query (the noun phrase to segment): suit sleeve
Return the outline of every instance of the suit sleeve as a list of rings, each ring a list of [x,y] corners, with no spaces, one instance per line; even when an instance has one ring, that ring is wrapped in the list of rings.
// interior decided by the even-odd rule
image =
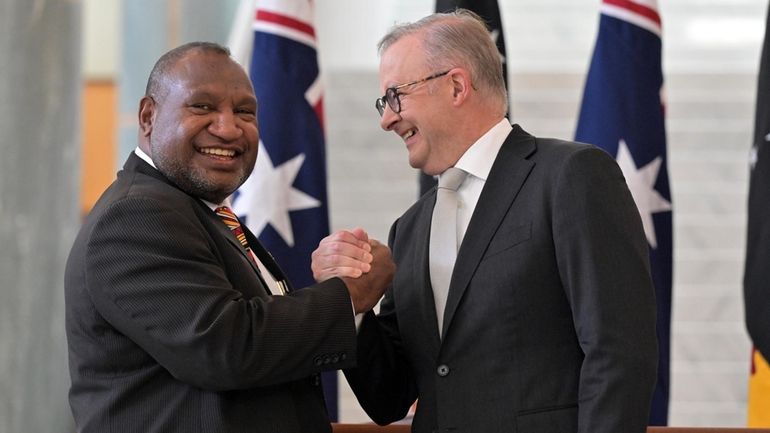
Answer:
[[[297,291],[292,296],[268,297],[246,297],[243,293],[255,293],[254,288],[234,287],[234,281],[245,281],[226,274],[223,252],[217,251],[212,236],[193,211],[148,198],[129,197],[114,203],[94,226],[88,238],[85,264],[88,292],[99,313],[114,327],[127,336],[179,380],[205,389],[218,390],[240,389],[282,383],[306,377],[323,370],[343,367],[355,363],[355,331],[349,296],[342,280],[335,279]],[[254,272],[246,267],[243,272]]]
[[[386,293],[380,305],[380,312],[376,317],[372,311],[367,313],[362,322],[358,335],[357,362],[356,368],[344,370],[344,374],[362,407],[372,420],[381,425],[385,425],[403,419],[407,414],[409,409],[417,397],[417,388],[412,369],[403,351],[400,337],[392,286]],[[397,221],[391,229],[389,243],[392,248],[397,225]]]
[[[585,356],[580,374],[578,427],[580,433],[617,432],[645,432],[656,376],[658,358],[655,325],[656,306],[649,268],[649,252],[638,211],[619,168],[609,155],[595,147],[586,147],[572,153],[558,172],[552,197],[553,226],[559,270],[572,311],[578,339]]]

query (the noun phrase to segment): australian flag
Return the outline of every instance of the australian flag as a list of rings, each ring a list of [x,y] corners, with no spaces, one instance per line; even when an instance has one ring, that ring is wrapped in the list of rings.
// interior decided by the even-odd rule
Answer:
[[[255,9],[251,8],[253,40],[249,72],[258,102],[258,117],[260,136],[260,146],[256,166],[251,176],[239,190],[233,204],[234,211],[272,254],[296,289],[314,284],[310,265],[312,252],[329,232],[326,183],[326,161],[323,125],[322,90],[317,58],[315,33],[313,23],[313,2],[306,0],[257,0]],[[324,387],[330,419],[337,420],[337,395],[336,372],[324,374]]]
[[[615,157],[624,174],[639,211],[650,248],[652,275],[656,290],[657,308],[657,327],[660,357],[657,384],[653,399],[649,425],[666,425],[668,420],[671,299],[672,277],[672,217],[667,164],[664,112],[662,100],[663,80],[661,62],[661,22],[655,0],[603,0],[597,41],[586,83],[575,140],[597,145]]]

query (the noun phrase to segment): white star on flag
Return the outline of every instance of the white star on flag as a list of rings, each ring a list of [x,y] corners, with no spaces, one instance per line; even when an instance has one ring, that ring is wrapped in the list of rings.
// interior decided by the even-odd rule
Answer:
[[[662,162],[660,155],[643,167],[638,168],[624,140],[620,139],[616,160],[624,175],[633,198],[639,211],[642,221],[645,234],[648,241],[652,248],[657,248],[657,239],[652,214],[671,210],[671,203],[661,196],[654,188]]]
[[[258,236],[269,222],[290,248],[294,246],[294,236],[289,211],[302,210],[322,206],[320,201],[292,186],[305,159],[305,154],[299,154],[276,168],[260,140],[257,160],[252,174],[249,178],[240,188],[240,194],[233,205],[234,212],[238,215],[246,217],[247,226]]]

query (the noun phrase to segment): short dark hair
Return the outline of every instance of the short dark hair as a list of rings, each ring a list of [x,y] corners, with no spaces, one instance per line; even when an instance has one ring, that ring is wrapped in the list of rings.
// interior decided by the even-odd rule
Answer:
[[[231,54],[228,48],[217,43],[196,41],[179,46],[167,52],[158,59],[150,73],[145,91],[145,97],[146,95],[157,99],[162,80],[173,66],[190,52],[195,50],[208,51],[221,54],[230,57]]]

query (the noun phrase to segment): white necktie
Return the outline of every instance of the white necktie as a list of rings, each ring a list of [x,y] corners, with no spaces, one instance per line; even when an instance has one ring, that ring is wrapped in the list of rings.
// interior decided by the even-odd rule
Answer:
[[[436,201],[432,216],[429,250],[429,265],[430,277],[438,322],[439,336],[442,332],[443,318],[449,287],[458,249],[457,234],[457,209],[458,205],[457,190],[467,175],[466,171],[453,167],[446,170],[439,178]]]

